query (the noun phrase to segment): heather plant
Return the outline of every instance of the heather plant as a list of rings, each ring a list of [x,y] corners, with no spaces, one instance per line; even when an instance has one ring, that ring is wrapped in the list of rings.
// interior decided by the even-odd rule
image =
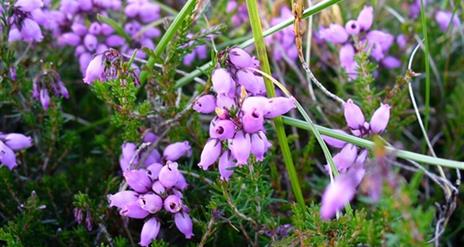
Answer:
[[[419,246],[462,246],[462,220],[461,171],[464,167],[462,151],[464,142],[463,87],[463,6],[459,2],[422,0],[354,1],[182,0],[2,0],[0,6],[0,194],[0,245],[15,246]]]

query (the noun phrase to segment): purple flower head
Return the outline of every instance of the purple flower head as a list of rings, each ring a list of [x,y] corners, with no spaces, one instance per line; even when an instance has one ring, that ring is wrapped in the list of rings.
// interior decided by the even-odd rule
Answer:
[[[221,153],[222,146],[220,142],[216,139],[210,139],[205,145],[201,154],[200,161],[198,165],[198,166],[204,170],[207,170],[211,165],[217,161]]]
[[[388,123],[390,116],[390,109],[391,107],[387,104],[381,104],[381,105],[373,114],[371,118],[370,125],[370,129],[373,133],[378,134],[384,131]]]
[[[135,202],[139,197],[138,193],[128,190],[126,191],[121,191],[117,193],[112,195],[108,195],[109,206],[112,207],[116,207],[121,209],[126,205],[132,202]]]
[[[151,194],[147,194],[141,195],[138,201],[140,207],[145,210],[152,214],[156,213],[157,212],[162,209],[163,205],[163,202],[160,196],[153,194],[149,193]]]
[[[230,151],[224,151],[219,160],[218,165],[220,176],[221,179],[225,181],[228,181],[233,173],[234,171],[235,166],[235,162],[233,162],[232,157]]]
[[[176,162],[172,162],[168,161],[166,165],[161,168],[158,178],[160,183],[166,188],[170,188],[177,184],[180,174],[180,173],[178,169],[178,165]]]
[[[175,223],[176,227],[184,234],[186,239],[191,239],[193,235],[193,225],[192,220],[188,214],[183,212],[179,212],[174,215]]]
[[[192,107],[194,110],[200,113],[204,113],[206,114],[214,112],[214,111],[216,107],[216,98],[212,95],[203,95],[196,100]]]
[[[142,229],[140,236],[140,240],[139,244],[142,246],[149,246],[151,243],[157,236],[159,232],[160,228],[160,224],[157,219],[154,217],[146,221],[143,226]]]
[[[125,179],[127,183],[131,188],[137,192],[143,193],[148,191],[151,187],[152,183],[148,174],[145,170],[141,169],[139,170],[125,170],[123,174]]]
[[[171,213],[175,213],[179,212],[182,208],[182,201],[180,197],[176,195],[169,195],[164,201],[164,209],[167,211]]]
[[[175,161],[179,159],[184,156],[188,156],[187,157],[191,155],[191,147],[188,141],[183,141],[185,142],[177,142],[169,145],[164,149],[163,156],[166,160],[173,161]]]
[[[216,119],[218,120],[213,120],[210,125],[209,133],[211,138],[215,138],[221,140],[229,139],[233,137],[235,133],[236,127],[234,123],[232,121],[228,120],[224,120]]]

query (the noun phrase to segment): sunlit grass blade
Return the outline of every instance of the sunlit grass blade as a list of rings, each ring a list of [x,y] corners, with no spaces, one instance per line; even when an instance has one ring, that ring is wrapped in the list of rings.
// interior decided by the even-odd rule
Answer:
[[[426,76],[425,87],[425,102],[424,115],[425,129],[427,130],[429,125],[430,113],[430,92],[431,88],[430,65],[430,46],[428,37],[427,24],[427,17],[425,11],[425,0],[421,0],[421,22],[422,30],[424,41],[424,60]]]

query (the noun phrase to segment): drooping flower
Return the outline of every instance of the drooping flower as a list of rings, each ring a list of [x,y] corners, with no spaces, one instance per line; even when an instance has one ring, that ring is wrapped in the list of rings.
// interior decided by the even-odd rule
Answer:
[[[8,169],[12,170],[14,168],[18,165],[15,152],[17,152],[28,148],[33,145],[32,138],[19,133],[10,133],[6,134],[0,133],[0,165],[5,165]]]

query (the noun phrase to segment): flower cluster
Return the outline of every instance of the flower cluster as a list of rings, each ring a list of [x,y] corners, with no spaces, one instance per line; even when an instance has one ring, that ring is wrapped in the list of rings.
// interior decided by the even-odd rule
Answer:
[[[344,27],[338,24],[332,24],[327,28],[321,28],[318,35],[322,39],[328,42],[341,45],[339,56],[340,64],[351,80],[357,78],[357,64],[355,60],[355,56],[356,52],[363,51],[369,52],[372,58],[387,68],[396,68],[401,65],[400,61],[394,57],[387,54],[395,41],[395,37],[389,33],[379,30],[370,30],[372,26],[374,17],[373,13],[373,9],[370,5],[363,8],[356,20],[351,20],[346,23]]]
[[[239,48],[233,48],[228,52],[227,68],[216,68],[212,75],[212,86],[215,93],[201,96],[194,104],[193,109],[198,112],[206,114],[216,112],[216,116],[211,121],[209,130],[210,138],[205,145],[201,155],[201,159],[198,165],[205,171],[218,160],[221,179],[228,180],[232,174],[235,167],[247,164],[249,158],[252,153],[258,161],[262,161],[270,145],[266,137],[264,125],[266,119],[270,119],[286,113],[295,107],[295,102],[294,98],[279,97],[269,98],[264,97],[265,89],[263,77],[255,71],[259,67],[258,62],[245,51]]]
[[[56,71],[52,70],[48,70],[36,76],[33,81],[33,87],[32,94],[33,98],[41,103],[43,109],[48,109],[50,102],[50,92],[54,94],[54,95],[58,97],[69,98],[69,94],[67,89],[61,79],[60,75]]]
[[[364,176],[365,172],[364,164],[367,160],[368,152],[366,149],[360,150],[356,146],[334,138],[323,136],[324,141],[332,147],[342,149],[333,158],[336,168],[341,174],[335,181],[327,187],[323,195],[321,211],[321,217],[325,219],[329,219],[348,202],[352,199],[356,192],[356,188],[359,184]],[[352,134],[359,137],[363,137],[374,134],[379,134],[383,132],[387,126],[390,116],[390,106],[387,104],[382,104],[373,114],[369,123],[365,121],[364,115],[361,109],[350,98],[344,105],[344,115],[348,126]],[[337,131],[345,133],[342,129]]]
[[[16,156],[15,152],[23,150],[28,148],[32,146],[32,139],[29,137],[22,134],[16,133],[10,133],[8,134],[0,133],[0,164],[7,166],[11,170],[17,166]]]
[[[289,26],[269,37],[266,40],[268,46],[272,45],[273,47],[272,51],[273,57],[276,61],[280,61],[285,56],[292,60],[296,60],[298,57],[298,52],[297,48],[295,44],[295,34],[292,26]],[[294,16],[291,11],[288,7],[282,7],[280,10],[280,16],[276,17],[271,20],[271,25],[273,26],[283,22]]]
[[[248,12],[245,4],[238,3],[236,0],[229,0],[226,9],[227,13],[233,13],[232,20],[232,24],[235,26],[239,26],[247,22],[248,22]]]
[[[42,0],[19,0],[14,4],[12,16],[9,19],[9,23],[11,26],[8,37],[8,42],[22,41],[29,42],[39,42],[43,40],[43,35],[40,27],[38,22],[43,4]]]
[[[164,211],[173,215],[175,224],[188,240],[193,236],[193,224],[189,214],[189,210],[183,202],[183,196],[182,192],[188,187],[187,183],[183,175],[178,169],[178,165],[177,160],[184,156],[189,156],[191,153],[191,148],[188,141],[170,144],[165,148],[162,157],[156,149],[151,150],[143,150],[142,146],[138,149],[135,143],[125,143],[122,147],[122,153],[120,159],[120,164],[125,181],[130,188],[108,196],[110,207],[117,207],[121,215],[131,218],[138,219],[147,219],[142,227],[140,241],[140,246],[148,246],[158,235],[160,228],[160,222],[156,215]],[[144,137],[144,144],[149,144],[155,142],[157,138],[153,133],[147,133]]]

